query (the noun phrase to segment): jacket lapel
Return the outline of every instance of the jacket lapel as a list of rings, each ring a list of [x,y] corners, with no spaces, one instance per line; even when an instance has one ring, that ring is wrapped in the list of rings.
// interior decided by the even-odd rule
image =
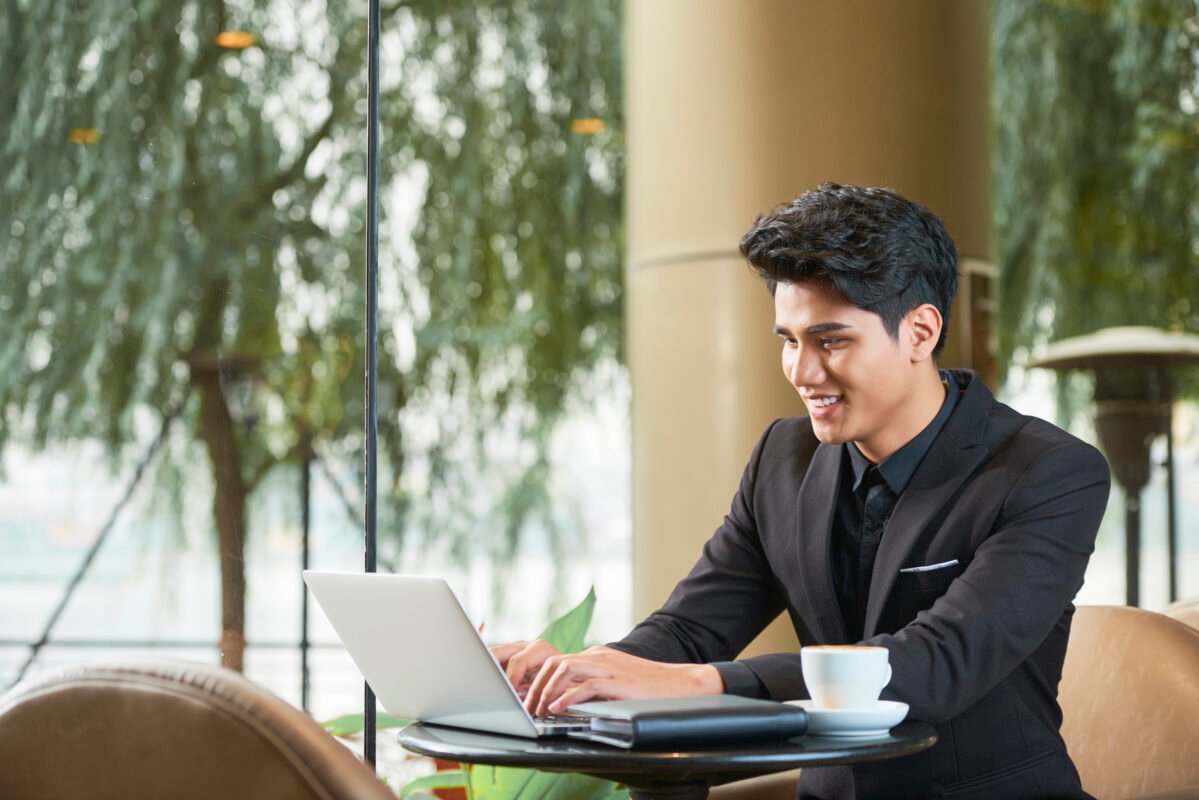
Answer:
[[[864,624],[864,638],[874,635],[883,609],[908,555],[932,519],[987,457],[989,450],[982,442],[994,397],[976,376],[967,373],[970,381],[954,412],[928,451],[899,500],[888,522],[874,564]]]
[[[831,577],[830,548],[834,512],[844,454],[844,446],[822,444],[817,449],[807,470],[798,494],[796,545],[798,556],[794,563],[799,564],[800,580],[821,644],[845,644],[847,633]]]

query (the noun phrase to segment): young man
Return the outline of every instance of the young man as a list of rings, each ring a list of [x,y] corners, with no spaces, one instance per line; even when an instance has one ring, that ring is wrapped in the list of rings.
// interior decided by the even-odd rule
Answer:
[[[557,654],[542,641],[496,647],[497,656],[533,712],[555,711],[587,699],[727,692],[783,700],[808,697],[797,652],[732,660],[779,612],[787,612],[803,645],[858,643],[888,648],[894,676],[881,697],[909,703],[909,716],[935,725],[938,745],[905,759],[801,771],[800,797],[1086,797],[1059,733],[1061,714],[1056,698],[1073,608],[1109,493],[1110,471],[1098,451],[1055,427],[998,403],[973,372],[936,368],[957,283],[955,247],[936,215],[888,190],[826,184],[759,219],[741,241],[741,250],[775,297],[775,330],[781,339],[783,372],[807,406],[808,415],[770,424],[751,455],[730,512],[665,605],[619,642],[570,657]]]

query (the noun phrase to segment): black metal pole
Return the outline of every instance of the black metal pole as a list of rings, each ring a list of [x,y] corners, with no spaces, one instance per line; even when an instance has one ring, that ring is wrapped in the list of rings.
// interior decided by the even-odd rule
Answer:
[[[1166,435],[1167,448],[1166,469],[1167,491],[1167,562],[1169,591],[1168,600],[1171,604],[1178,599],[1177,572],[1177,545],[1175,471],[1173,426],[1173,406],[1171,402],[1168,408]]]
[[[1126,489],[1125,504],[1126,564],[1126,605],[1137,608],[1139,604],[1140,535],[1140,492],[1132,493]]]
[[[377,339],[378,335],[378,164],[380,127],[379,88],[380,18],[380,0],[369,0],[368,45],[368,150],[367,158],[368,184],[367,206],[366,335],[367,354],[365,400],[365,572],[376,572],[377,411],[378,367]],[[364,688],[364,759],[371,767],[375,768],[375,735],[376,731],[375,696],[367,684]]]
[[[310,565],[310,526],[311,450],[305,433],[305,439],[301,456],[302,532],[302,570],[308,570]],[[309,663],[309,604],[307,587],[300,581],[301,597],[301,631],[300,644],[301,666],[301,706],[304,711],[309,711],[310,682]]]

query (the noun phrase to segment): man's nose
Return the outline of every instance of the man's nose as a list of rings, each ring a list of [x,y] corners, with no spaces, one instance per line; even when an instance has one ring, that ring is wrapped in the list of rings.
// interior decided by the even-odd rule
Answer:
[[[824,382],[825,376],[823,366],[818,354],[811,348],[801,343],[792,350],[790,361],[787,365],[787,376],[792,385],[798,388],[802,386],[818,386]]]

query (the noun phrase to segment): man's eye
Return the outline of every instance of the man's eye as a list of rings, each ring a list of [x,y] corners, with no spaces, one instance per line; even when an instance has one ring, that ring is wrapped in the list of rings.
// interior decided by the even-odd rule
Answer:
[[[797,340],[788,337],[784,339],[784,346],[788,348],[793,348],[797,346]]]
[[[835,347],[845,342],[845,340],[841,338],[822,338],[821,341],[822,346],[826,348]]]

